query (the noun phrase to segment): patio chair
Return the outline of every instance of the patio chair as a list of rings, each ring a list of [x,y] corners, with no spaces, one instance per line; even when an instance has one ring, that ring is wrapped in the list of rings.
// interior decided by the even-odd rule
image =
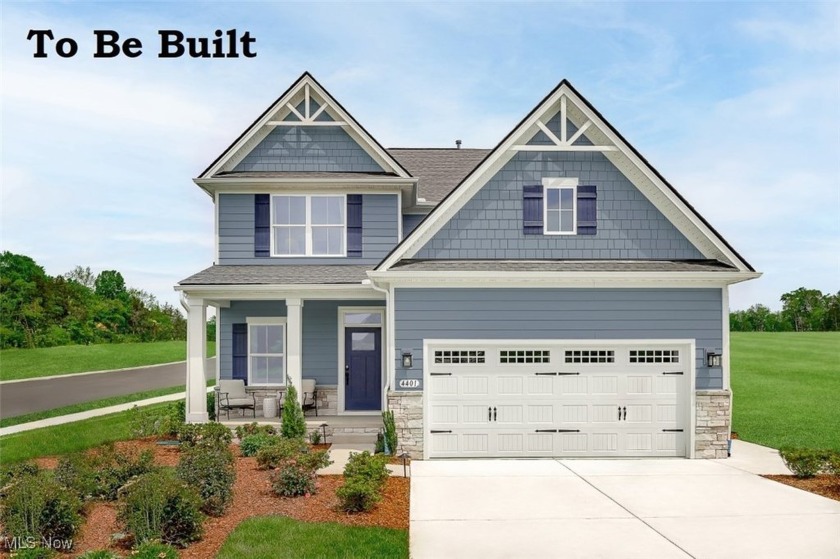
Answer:
[[[244,380],[239,379],[237,380],[219,380],[219,410],[226,412],[228,420],[230,417],[230,409],[251,409],[253,412],[253,417],[256,418],[256,396],[252,393],[250,396],[246,391]]]
[[[303,394],[302,401],[302,409],[305,415],[306,410],[314,409],[316,418],[318,414],[317,405],[317,394],[316,381],[312,379],[303,379],[301,389]]]

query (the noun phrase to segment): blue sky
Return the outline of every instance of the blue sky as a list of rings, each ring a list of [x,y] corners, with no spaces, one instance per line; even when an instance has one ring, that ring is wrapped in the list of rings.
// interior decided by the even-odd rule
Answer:
[[[765,277],[731,288],[733,309],[761,302],[777,309],[781,293],[803,286],[834,292],[840,283],[840,3],[662,3],[416,4],[34,3],[2,3],[2,249],[30,255],[55,275],[79,265],[123,271],[128,283],[175,303],[174,283],[213,262],[212,201],[191,182],[253,119],[307,69],[385,146],[452,146],[459,137],[466,147],[493,147],[561,78],[568,78]],[[232,28],[256,37],[256,59],[157,59],[158,29],[176,29],[197,37]],[[145,54],[135,59],[93,59],[93,29],[111,29],[142,40]],[[46,29],[80,43],[74,58],[33,59],[34,44],[25,38],[29,29]]]

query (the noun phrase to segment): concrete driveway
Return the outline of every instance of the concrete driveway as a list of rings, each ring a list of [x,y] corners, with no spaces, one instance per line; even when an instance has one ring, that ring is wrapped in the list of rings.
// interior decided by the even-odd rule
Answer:
[[[412,559],[455,557],[464,558],[647,558],[782,558],[837,559],[840,555],[840,503],[724,465],[724,461],[660,460],[527,460],[419,461],[412,463],[410,543]]]

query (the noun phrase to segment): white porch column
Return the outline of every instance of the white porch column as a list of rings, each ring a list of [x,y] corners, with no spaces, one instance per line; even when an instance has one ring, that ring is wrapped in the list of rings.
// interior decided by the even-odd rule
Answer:
[[[302,311],[303,301],[299,298],[286,299],[287,315],[287,326],[286,371],[288,382],[294,385],[298,395],[299,402],[302,403],[303,394],[302,393]]]
[[[186,393],[186,422],[191,423],[204,423],[208,421],[208,415],[206,407],[206,388],[205,371],[206,349],[206,305],[203,299],[188,298],[187,303],[187,330]]]

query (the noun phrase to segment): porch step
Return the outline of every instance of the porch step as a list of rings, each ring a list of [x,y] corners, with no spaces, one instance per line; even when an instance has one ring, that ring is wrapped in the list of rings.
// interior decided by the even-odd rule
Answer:
[[[377,433],[356,433],[335,431],[329,438],[329,443],[336,444],[371,445],[371,446],[375,445],[377,437]]]

